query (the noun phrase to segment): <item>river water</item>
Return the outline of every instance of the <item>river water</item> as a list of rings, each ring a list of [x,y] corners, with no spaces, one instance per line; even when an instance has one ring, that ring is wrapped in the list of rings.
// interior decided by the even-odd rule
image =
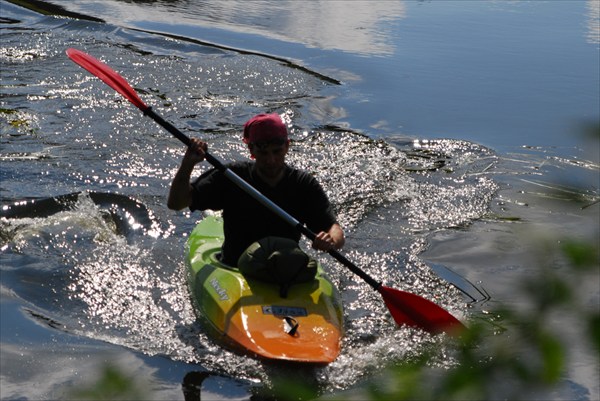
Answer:
[[[1,314],[0,391],[2,399],[52,399],[73,397],[72,391],[98,379],[106,362],[118,367],[140,382],[150,399],[185,399],[181,383],[196,375],[203,376],[202,399],[248,399],[280,377],[316,382],[322,395],[363,387],[383,366],[417,356],[444,340],[394,325],[377,293],[326,256],[320,259],[343,295],[347,330],[340,359],[328,366],[305,371],[263,363],[225,351],[205,336],[185,289],[184,241],[200,215],[167,211],[166,194],[184,148],[109,88],[66,58],[65,49],[74,46],[104,61],[125,77],[149,105],[187,134],[209,140],[213,154],[224,161],[247,158],[239,130],[249,116],[264,111],[280,113],[289,124],[292,140],[290,163],[315,173],[334,203],[349,240],[344,252],[357,264],[388,285],[431,298],[463,320],[480,317],[497,303],[521,306],[527,301],[518,293],[519,281],[535,272],[535,251],[542,240],[554,244],[566,236],[598,243],[599,211],[599,138],[587,134],[599,121],[599,3],[595,1],[381,1],[93,1],[1,2],[0,194],[3,202],[0,229]],[[564,323],[572,358],[555,399],[595,400],[600,397],[597,360],[580,341],[579,328]],[[597,274],[581,291],[587,306],[597,311],[600,293]],[[453,364],[450,356],[439,356],[439,366]],[[498,399],[505,394],[499,382]]]

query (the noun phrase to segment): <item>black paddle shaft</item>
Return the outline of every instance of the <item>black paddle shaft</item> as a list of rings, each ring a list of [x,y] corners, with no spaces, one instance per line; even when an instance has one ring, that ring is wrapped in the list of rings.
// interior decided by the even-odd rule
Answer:
[[[168,131],[187,146],[189,147],[191,144],[191,139],[183,133],[177,128],[172,124],[164,119],[158,114],[150,107],[141,110],[147,116],[151,118],[160,125]],[[205,156],[206,160],[213,166],[219,170],[219,171],[224,172],[228,169],[222,162],[207,152],[206,151]]]

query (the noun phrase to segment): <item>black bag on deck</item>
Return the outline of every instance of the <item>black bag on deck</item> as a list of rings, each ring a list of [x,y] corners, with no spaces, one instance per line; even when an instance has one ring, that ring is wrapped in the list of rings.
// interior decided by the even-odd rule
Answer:
[[[238,260],[238,268],[243,275],[266,282],[278,284],[280,288],[280,296],[283,298],[287,297],[287,293],[289,288],[292,284],[311,281],[315,278],[317,270],[317,261],[310,257],[303,251],[299,247],[297,243],[291,239],[278,237],[265,237],[249,246],[242,254]]]

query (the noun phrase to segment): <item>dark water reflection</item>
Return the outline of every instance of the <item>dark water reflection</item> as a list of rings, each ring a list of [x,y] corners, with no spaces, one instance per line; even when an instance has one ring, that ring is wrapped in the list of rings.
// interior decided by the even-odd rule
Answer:
[[[377,37],[377,23],[390,24],[405,17],[409,2],[383,3],[394,7],[372,7],[346,20],[363,40],[347,41],[331,34],[335,24],[319,24],[327,29],[290,29],[291,15],[308,17],[329,10],[341,20],[344,15],[329,2],[297,3],[296,14],[285,14],[292,3],[270,3],[269,15],[285,16],[273,23],[257,7],[238,12],[245,2],[55,2],[107,20],[119,17],[118,25],[44,16],[2,2],[0,137],[0,192],[2,199],[0,230],[3,398],[63,398],[77,377],[96,375],[103,360],[110,360],[133,375],[151,381],[150,389],[159,399],[183,399],[181,383],[189,372],[214,373],[201,386],[213,398],[246,399],[259,387],[258,382],[272,383],[277,374],[293,376],[294,371],[274,367],[224,351],[203,335],[184,286],[183,241],[199,216],[167,212],[164,204],[168,186],[184,149],[115,93],[64,57],[64,49],[75,46],[107,62],[129,80],[145,101],[188,134],[209,140],[213,154],[224,161],[247,158],[238,130],[248,116],[261,111],[279,112],[290,125],[293,144],[289,162],[316,174],[330,196],[349,235],[346,251],[351,259],[388,284],[435,300],[463,319],[484,309],[486,305],[465,306],[471,299],[449,283],[448,265],[459,275],[453,279],[477,299],[487,292],[494,299],[512,299],[512,283],[528,270],[526,254],[531,248],[515,236],[525,224],[540,225],[549,231],[597,237],[598,157],[592,150],[545,146],[523,148],[517,133],[496,150],[476,142],[462,129],[457,139],[436,139],[445,124],[443,118],[419,140],[383,120],[378,125],[351,105],[359,95],[371,114],[373,105],[394,115],[396,109],[376,101],[360,86],[348,86],[345,79],[354,76],[342,53],[387,58],[395,51],[388,37]],[[444,341],[412,330],[398,330],[389,319],[379,296],[334,261],[322,260],[344,295],[347,334],[339,361],[306,374],[325,394],[352,387],[389,363],[412,357]],[[168,13],[210,35],[228,28],[232,34],[223,36],[225,46],[208,46],[121,27],[128,24],[155,24],[150,16]],[[260,53],[286,57],[291,62],[228,49],[243,39],[238,47],[245,50],[261,41]],[[340,55],[335,69],[319,68],[331,64],[318,62],[318,48]],[[573,373],[592,395],[599,393],[592,373]],[[39,388],[25,385],[34,377],[47,384]],[[365,76],[377,76],[377,68],[366,74],[372,60],[364,60]],[[451,356],[440,355],[439,366],[452,364]],[[411,73],[435,76],[437,67]],[[306,47],[294,57],[287,57],[301,42]],[[497,143],[490,132],[482,143]],[[478,294],[464,282],[486,290]],[[202,17],[219,28],[207,27]],[[406,100],[397,97],[398,110]],[[257,31],[240,33],[253,25]],[[170,25],[170,33],[182,34]]]

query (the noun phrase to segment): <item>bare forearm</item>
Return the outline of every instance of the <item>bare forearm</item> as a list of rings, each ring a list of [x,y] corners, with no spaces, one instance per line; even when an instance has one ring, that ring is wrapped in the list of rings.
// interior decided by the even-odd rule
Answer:
[[[194,166],[183,163],[180,167],[175,176],[172,182],[167,203],[168,208],[174,210],[181,210],[190,206],[192,198],[191,193],[192,189],[190,183],[191,176]]]
[[[204,160],[208,145],[204,142],[196,138],[192,138],[179,168],[172,182],[167,203],[168,208],[175,210],[181,210],[191,205],[192,199],[192,188],[190,184],[191,175],[195,165]]]

